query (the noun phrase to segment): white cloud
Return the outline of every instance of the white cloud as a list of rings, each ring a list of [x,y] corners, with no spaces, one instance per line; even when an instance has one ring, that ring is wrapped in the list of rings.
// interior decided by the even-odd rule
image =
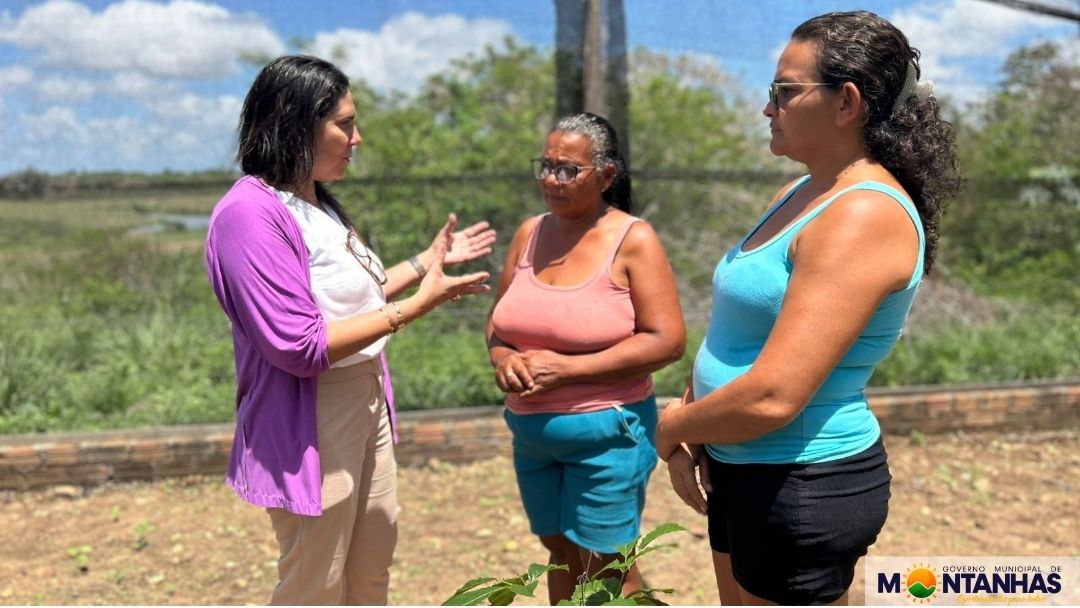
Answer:
[[[201,168],[230,166],[236,151],[236,134],[242,102],[241,98],[229,95],[204,97],[189,93],[154,105],[152,122],[147,130],[153,137],[152,145],[148,146],[146,154],[157,159],[157,165],[164,167],[195,166]]]
[[[242,104],[242,100],[238,96],[224,95],[213,97],[203,97],[189,93],[185,93],[167,103],[157,104],[153,108],[156,118],[171,123],[189,126],[198,124],[227,131],[236,130]]]
[[[7,91],[12,91],[30,84],[34,76],[33,71],[23,66],[15,65],[14,66],[0,67],[0,89]]]
[[[48,102],[59,103],[63,102],[72,103],[86,100],[95,96],[99,88],[97,84],[88,80],[53,77],[45,77],[35,80],[33,88],[38,99]]]
[[[261,18],[254,15],[234,15],[222,7],[193,0],[174,0],[166,4],[137,0],[125,0],[97,12],[70,0],[50,0],[43,4],[29,8],[18,18],[5,14],[0,21],[0,42],[42,51],[46,65],[60,68],[137,71],[151,75],[211,79],[238,73],[245,53],[281,54],[286,46]]]
[[[160,102],[165,101],[182,93],[183,89],[180,83],[175,80],[155,78],[139,72],[129,71],[116,72],[109,81],[107,89],[109,93],[116,96],[143,100],[149,102]]]
[[[1062,21],[1054,18],[976,0],[951,0],[922,3],[897,12],[889,19],[907,35],[913,46],[919,48],[924,54],[942,58],[991,57],[1004,58],[1012,47],[1006,43],[1024,33],[1035,30],[1060,26]]]
[[[51,106],[39,113],[23,113],[14,118],[11,135],[18,135],[10,158],[5,159],[10,168],[31,166],[45,171],[78,170],[120,170],[156,172],[164,168],[195,169],[230,166],[235,153],[236,123],[242,101],[234,96],[201,97],[185,93],[172,102],[149,105],[150,116],[133,115],[87,118],[74,108],[60,105]]]
[[[53,141],[70,138],[79,139],[84,128],[77,119],[74,110],[68,107],[52,106],[40,114],[22,114],[20,118],[20,125],[30,142],[36,142]]]
[[[1059,19],[976,0],[939,0],[922,3],[897,12],[889,19],[907,35],[912,45],[922,52],[920,63],[924,79],[934,80],[938,95],[945,94],[961,104],[977,101],[985,96],[991,84],[972,72],[973,62],[990,62],[998,65],[1024,38],[1059,27],[1063,24]]]
[[[923,79],[935,82],[935,95],[946,96],[961,105],[984,98],[992,83],[987,80],[986,70],[976,71],[976,64],[999,66],[1008,54],[1027,39],[1062,27],[1063,20],[977,0],[926,0],[897,11],[887,18],[908,36],[910,44],[921,51],[920,65]],[[778,59],[787,41],[772,50],[772,55]],[[1068,8],[1075,8],[1066,0],[1059,0],[1056,4]]]
[[[1080,39],[1072,38],[1071,39],[1059,41],[1058,43],[1062,53],[1062,56],[1068,63],[1080,66]]]
[[[470,21],[458,15],[427,16],[414,12],[408,12],[385,23],[378,32],[353,29],[340,29],[333,32],[322,32],[316,35],[309,52],[333,62],[352,78],[359,77],[378,90],[383,91],[394,89],[407,92],[416,92],[428,76],[446,69],[451,59],[478,52],[488,45],[496,45],[513,32],[511,25],[504,21],[483,18]]]

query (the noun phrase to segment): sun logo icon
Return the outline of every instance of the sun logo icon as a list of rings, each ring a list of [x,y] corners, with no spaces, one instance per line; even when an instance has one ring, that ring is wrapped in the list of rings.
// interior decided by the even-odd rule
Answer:
[[[928,564],[914,564],[912,568],[905,574],[905,582],[904,587],[914,603],[928,603],[936,591],[938,582],[936,573],[932,570]]]

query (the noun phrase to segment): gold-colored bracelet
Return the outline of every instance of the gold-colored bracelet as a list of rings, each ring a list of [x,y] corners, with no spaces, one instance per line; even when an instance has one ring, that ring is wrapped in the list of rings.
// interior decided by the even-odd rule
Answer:
[[[398,323],[397,327],[395,330],[395,332],[401,329],[405,326],[406,322],[403,313],[399,305],[396,301],[391,303],[393,306],[396,312]]]
[[[390,334],[396,333],[400,325],[396,326],[395,325],[390,315],[386,310],[385,304],[383,307],[379,307],[378,311],[379,310],[387,320],[390,330]]]

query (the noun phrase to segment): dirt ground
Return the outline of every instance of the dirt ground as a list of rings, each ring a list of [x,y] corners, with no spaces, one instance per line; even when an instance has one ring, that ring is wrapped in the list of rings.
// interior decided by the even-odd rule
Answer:
[[[0,604],[265,604],[276,579],[276,545],[265,513],[240,501],[217,479],[193,478],[94,489],[56,488],[41,492],[0,494]],[[872,555],[1077,555],[1080,551],[1077,519],[1080,515],[1080,434],[1075,429],[1050,433],[986,434],[886,438],[894,480],[890,517]],[[467,579],[485,575],[503,577],[522,574],[530,563],[547,561],[545,552],[527,530],[509,459],[500,458],[461,466],[432,462],[427,467],[400,470],[401,536],[392,575],[390,600],[394,604],[439,604]],[[704,522],[674,497],[662,464],[652,477],[643,530],[671,520],[690,529],[664,538],[679,546],[654,553],[642,561],[642,572],[651,586],[677,590],[665,600],[675,605],[717,603]],[[519,597],[518,604],[546,604],[546,589],[541,585],[534,600]],[[852,599],[861,598],[861,567]]]

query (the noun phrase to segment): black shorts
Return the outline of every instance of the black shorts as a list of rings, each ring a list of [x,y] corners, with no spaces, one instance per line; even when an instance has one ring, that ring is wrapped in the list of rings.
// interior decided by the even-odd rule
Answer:
[[[827,604],[836,601],[851,586],[857,561],[875,541],[887,518],[891,479],[881,438],[875,444],[861,453],[838,460],[813,464],[728,464],[708,459],[713,491],[708,497],[708,516],[710,543],[714,551],[730,554],[734,577],[743,589],[756,596],[785,605]]]

